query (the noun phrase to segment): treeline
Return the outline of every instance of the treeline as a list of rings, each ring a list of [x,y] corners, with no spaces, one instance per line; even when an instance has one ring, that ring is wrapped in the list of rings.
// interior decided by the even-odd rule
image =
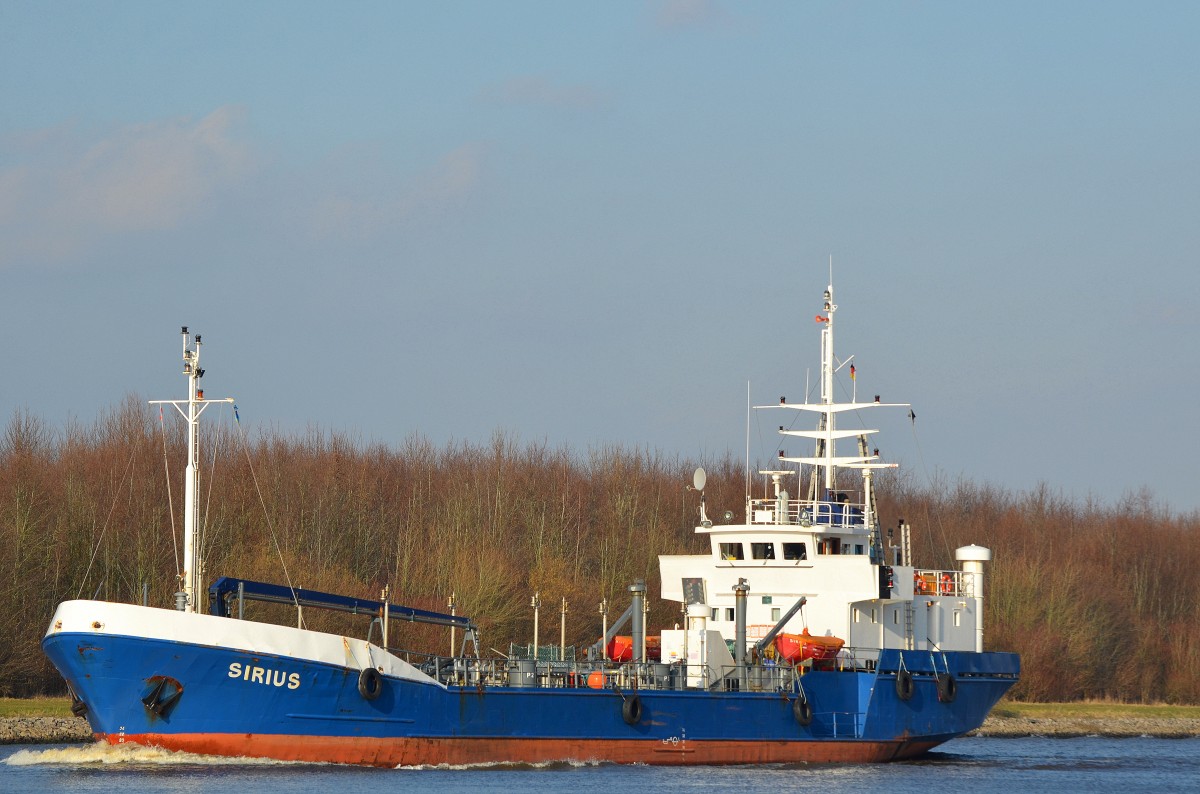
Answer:
[[[223,574],[373,598],[387,585],[393,602],[443,612],[452,593],[458,610],[480,622],[484,652],[533,641],[532,595],[540,593],[540,643],[558,643],[561,602],[567,600],[567,644],[588,645],[600,634],[599,601],[608,598],[610,621],[626,609],[630,582],[646,579],[652,598],[651,627],[680,622],[678,605],[658,602],[658,554],[705,552],[708,541],[695,533],[699,497],[687,488],[697,462],[708,469],[708,514],[743,513],[743,472],[739,460],[691,461],[638,449],[608,448],[577,452],[497,435],[487,444],[455,443],[440,449],[417,437],[395,447],[361,444],[343,435],[313,431],[295,438],[264,431],[246,439],[229,417],[209,424],[202,445],[200,505],[208,582]],[[914,557],[928,567],[954,567],[953,548],[973,542],[993,548],[995,560],[987,570],[987,647],[1021,652],[1024,676],[1014,696],[1036,700],[1089,698],[1200,703],[1199,517],[1175,517],[1142,495],[1113,506],[1069,502],[1044,489],[1021,495],[965,483],[919,487],[903,478],[882,479],[881,513],[885,527],[902,517],[914,526]],[[131,398],[90,425],[71,423],[60,430],[23,411],[13,416],[0,439],[0,638],[0,696],[62,692],[61,682],[38,645],[58,602],[79,596],[171,606],[177,585],[184,438],[181,423]],[[392,644],[445,653],[449,648],[445,629],[394,623]],[[365,634],[366,618],[305,611],[310,628]],[[296,613],[275,605],[249,604],[249,616],[294,624]],[[214,404],[205,419],[220,419]]]

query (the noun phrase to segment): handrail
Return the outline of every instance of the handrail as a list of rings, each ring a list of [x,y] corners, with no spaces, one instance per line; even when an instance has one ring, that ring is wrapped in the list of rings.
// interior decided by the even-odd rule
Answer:
[[[920,569],[914,568],[914,595],[921,596],[969,596],[968,589],[968,584],[973,582],[973,577],[966,576],[963,571],[951,569]]]
[[[331,610],[376,617],[383,615],[384,602],[338,595],[319,591],[228,577],[221,577],[209,587],[210,607],[211,614],[228,618],[231,614],[228,601],[234,598]],[[469,617],[445,614],[394,604],[387,604],[388,619],[448,626],[470,630],[478,629]]]
[[[862,502],[798,499],[787,499],[780,510],[781,500],[774,498],[750,499],[750,524],[796,524],[807,527],[812,526],[825,526],[847,528],[866,528],[866,503]],[[756,520],[756,514],[764,512],[771,514],[768,521]]]

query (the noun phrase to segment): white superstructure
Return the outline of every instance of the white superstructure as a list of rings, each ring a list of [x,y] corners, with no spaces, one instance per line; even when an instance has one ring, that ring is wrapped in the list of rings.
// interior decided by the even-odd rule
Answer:
[[[822,311],[815,318],[821,326],[820,402],[756,406],[758,410],[800,411],[816,416],[815,429],[779,428],[780,435],[814,440],[813,455],[794,457],[780,453],[780,468],[759,472],[770,485],[761,498],[747,494],[744,523],[715,525],[702,513],[697,533],[709,536],[709,554],[660,556],[662,598],[690,604],[689,613],[701,603],[708,609],[707,629],[720,631],[729,641],[735,638],[735,588],[743,579],[749,588],[746,606],[747,646],[768,634],[801,597],[807,604],[780,629],[795,634],[806,628],[814,635],[839,637],[847,642],[844,653],[866,662],[884,648],[944,651],[982,649],[982,563],[991,559],[989,550],[972,545],[958,550],[963,571],[916,568],[910,561],[907,524],[898,526],[899,538],[889,529],[886,542],[880,528],[872,477],[875,469],[896,467],[868,448],[867,439],[876,429],[839,429],[838,418],[848,413],[889,407],[906,409],[908,404],[834,400],[835,376],[846,367],[852,383],[855,376],[851,359],[838,363],[833,344],[835,305],[832,284],[824,293]],[[697,487],[703,488],[704,476],[696,477]]]

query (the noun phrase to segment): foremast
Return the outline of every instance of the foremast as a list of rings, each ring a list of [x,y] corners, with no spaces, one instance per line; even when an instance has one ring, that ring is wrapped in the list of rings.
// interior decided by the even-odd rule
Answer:
[[[181,400],[151,400],[150,404],[171,405],[181,414],[187,425],[187,462],[185,474],[183,537],[184,553],[181,572],[177,576],[182,589],[176,592],[176,610],[195,613],[200,611],[198,597],[201,592],[202,562],[198,540],[199,512],[198,487],[199,419],[209,405],[215,403],[233,403],[233,398],[206,400],[198,383],[205,371],[200,367],[201,335],[190,335],[186,325],[181,329],[183,350],[183,374],[188,378],[188,398]]]

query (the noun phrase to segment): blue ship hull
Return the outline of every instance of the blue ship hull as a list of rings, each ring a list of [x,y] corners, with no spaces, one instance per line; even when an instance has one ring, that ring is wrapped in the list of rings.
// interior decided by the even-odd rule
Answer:
[[[359,669],[303,659],[142,637],[63,631],[47,634],[43,648],[81,701],[96,737],[113,743],[134,742],[197,752],[376,765],[529,762],[573,759],[663,764],[861,761],[878,761],[909,757],[978,727],[996,702],[1016,680],[1020,665],[1014,653],[883,651],[875,671],[816,671],[803,676],[789,691],[726,691],[565,687],[451,686],[384,675],[378,697],[368,700],[359,691]],[[958,686],[952,702],[940,701],[935,672],[952,674]],[[801,689],[812,710],[811,724],[801,726],[793,707]],[[914,676],[910,699],[897,696],[896,671],[902,668]],[[628,724],[622,709],[625,698],[636,696],[642,701],[638,721]]]

